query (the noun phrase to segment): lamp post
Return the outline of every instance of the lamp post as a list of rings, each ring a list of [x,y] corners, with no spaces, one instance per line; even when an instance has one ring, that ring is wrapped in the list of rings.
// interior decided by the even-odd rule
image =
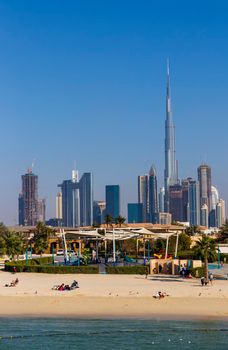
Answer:
[[[148,263],[150,260],[150,241],[148,239]]]
[[[144,267],[146,264],[146,257],[145,244],[145,239],[143,240],[144,244]]]
[[[219,245],[218,243],[218,268],[222,267],[221,266],[220,261],[220,252],[221,254]]]

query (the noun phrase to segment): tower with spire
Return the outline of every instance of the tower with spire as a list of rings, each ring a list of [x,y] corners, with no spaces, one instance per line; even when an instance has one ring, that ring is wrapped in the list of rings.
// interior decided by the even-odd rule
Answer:
[[[165,201],[164,206],[165,212],[169,212],[169,186],[174,185],[178,183],[178,173],[176,157],[175,144],[175,127],[172,118],[171,100],[170,85],[170,73],[169,60],[167,60],[167,76],[166,99],[166,109],[165,132],[165,166],[164,177],[165,197]]]

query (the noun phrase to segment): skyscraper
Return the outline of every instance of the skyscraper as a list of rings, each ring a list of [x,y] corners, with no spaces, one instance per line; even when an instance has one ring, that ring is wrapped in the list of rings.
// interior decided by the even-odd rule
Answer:
[[[142,222],[147,222],[148,220],[148,175],[140,175],[142,176],[138,176],[138,203],[141,203],[142,205]]]
[[[46,217],[46,203],[45,199],[38,199],[38,221],[41,222],[45,223]]]
[[[189,180],[188,197],[189,204],[188,215],[188,220],[191,226],[196,226],[200,225],[200,210],[199,191],[199,185],[198,181],[192,180],[193,179]]]
[[[209,213],[211,209],[211,170],[210,166],[206,165],[207,164],[203,164],[198,167],[198,175],[200,194],[200,204],[201,208],[205,203],[207,205]]]
[[[157,187],[157,181],[156,170],[154,165],[153,164],[149,172],[148,181],[148,196],[149,222],[153,223],[157,223],[158,217],[157,218],[158,212],[158,206]]]
[[[120,189],[119,185],[107,185],[106,188],[106,212],[105,210],[106,215],[111,215],[115,220],[120,214]]]
[[[203,204],[200,210],[200,221],[202,226],[208,227],[208,216],[209,218],[208,212],[208,208],[207,204]]]
[[[79,182],[80,188],[80,225],[83,226],[91,226],[93,223],[93,188],[92,173],[87,172],[83,174]]]
[[[62,218],[62,193],[60,192],[58,192],[56,196],[56,219],[61,222]]]
[[[179,184],[175,184],[177,185],[170,185],[169,188],[169,207],[170,205],[169,211],[172,215],[172,220],[175,221],[183,221],[183,203],[182,190],[182,186]]]
[[[128,223],[142,223],[142,203],[129,203],[128,206]]]
[[[92,225],[93,221],[93,192],[92,173],[84,173],[78,182],[78,171],[73,170],[71,180],[64,180],[61,184],[57,186],[61,188],[62,200],[62,219],[63,225],[69,227],[88,226]]]
[[[163,214],[164,210],[164,203],[165,191],[164,187],[161,187],[159,193],[158,197],[159,199],[159,212],[162,212]]]
[[[28,170],[27,174],[23,175],[22,176],[22,191],[20,196],[19,197],[19,224],[25,225],[28,226],[33,226],[37,224],[38,220],[38,176],[33,174],[32,169],[28,169]]]
[[[178,183],[178,173],[176,157],[175,144],[175,127],[172,118],[171,100],[170,85],[170,75],[169,62],[167,62],[167,75],[166,106],[166,110],[165,133],[165,169],[164,173],[165,195],[165,212],[169,212],[169,187]]]

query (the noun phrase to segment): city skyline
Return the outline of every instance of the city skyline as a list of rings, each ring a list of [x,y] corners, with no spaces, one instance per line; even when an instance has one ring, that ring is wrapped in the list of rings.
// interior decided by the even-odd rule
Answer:
[[[158,188],[163,187],[164,169],[164,127],[165,111],[166,57],[171,58],[172,104],[176,129],[176,146],[179,164],[179,178],[190,176],[197,178],[197,167],[204,161],[212,167],[212,184],[217,187],[222,197],[228,202],[228,187],[226,181],[227,165],[223,155],[228,145],[226,136],[228,107],[226,102],[228,73],[228,53],[227,46],[228,26],[225,16],[227,5],[224,1],[215,13],[213,5],[191,4],[187,11],[184,5],[166,3],[165,10],[163,4],[149,4],[143,1],[139,7],[133,2],[123,4],[117,1],[105,5],[103,1],[85,3],[69,1],[67,5],[56,1],[54,10],[51,1],[41,1],[35,4],[26,1],[22,5],[15,2],[2,1],[0,15],[1,26],[0,89],[0,114],[2,122],[1,161],[4,168],[0,175],[1,190],[0,219],[7,224],[17,223],[17,197],[20,190],[20,177],[35,157],[36,163],[34,170],[39,176],[39,196],[46,199],[47,218],[55,216],[56,185],[69,176],[75,159],[81,172],[93,171],[95,185],[94,200],[105,199],[105,184],[119,184],[121,189],[121,206],[126,212],[127,202],[133,203],[137,201],[137,176],[148,172],[150,165],[154,163],[157,170]]]

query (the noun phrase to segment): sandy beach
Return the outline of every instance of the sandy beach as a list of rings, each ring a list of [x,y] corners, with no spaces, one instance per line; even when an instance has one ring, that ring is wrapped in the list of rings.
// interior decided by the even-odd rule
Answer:
[[[0,271],[0,304],[1,316],[67,317],[106,318],[132,318],[136,317],[143,318],[161,318],[170,319],[174,318],[193,319],[221,319],[228,318],[228,280],[215,280],[212,286],[201,287],[199,279],[188,280],[173,276],[148,276],[147,280],[145,276],[131,275],[58,275],[27,273],[20,273],[13,275],[11,273]],[[52,290],[53,285],[64,283],[69,285],[74,279],[78,280],[80,288],[72,291],[58,291]],[[159,300],[152,298],[158,290],[166,292],[169,296]],[[20,283],[15,287],[5,287],[4,285],[10,282],[17,277]]]

